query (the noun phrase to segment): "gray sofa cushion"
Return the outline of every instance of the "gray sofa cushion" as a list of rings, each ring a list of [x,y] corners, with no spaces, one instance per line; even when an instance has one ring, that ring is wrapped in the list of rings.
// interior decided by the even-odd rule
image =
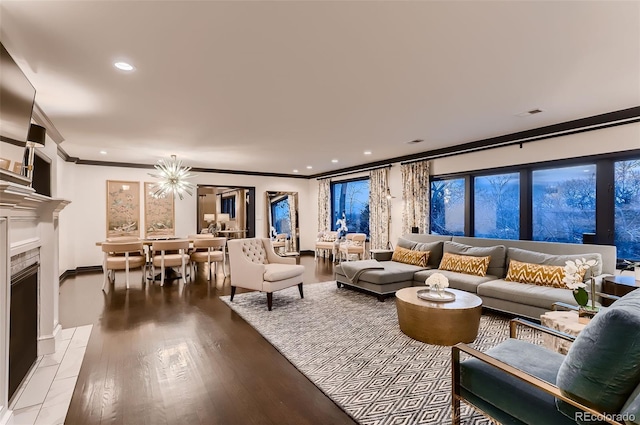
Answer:
[[[419,242],[411,249],[419,251],[430,251],[427,264],[433,268],[437,268],[442,258],[443,252],[443,241],[436,241],[434,242],[427,242],[421,243]]]
[[[416,244],[416,242],[401,237],[401,238],[398,239],[397,246],[408,249],[414,249],[414,247]]]
[[[637,340],[640,333],[640,291],[633,291],[596,315],[576,338],[558,372],[557,385],[563,393],[576,400],[580,400],[601,412],[619,413],[640,382],[640,345]],[[573,417],[574,407],[557,400],[558,408],[569,417]]]
[[[504,417],[504,423],[519,424],[575,425],[574,421],[567,418],[557,411],[555,407],[555,400],[553,396],[526,383],[477,359],[473,358],[461,362],[461,389],[466,398],[473,401],[479,399],[489,404],[483,406],[487,413],[495,417],[500,417],[502,412],[508,413],[508,417]],[[554,384],[557,372],[563,360],[564,356],[546,349],[540,346],[516,339],[509,339],[495,347],[486,351],[487,354],[527,373]]]
[[[485,282],[476,289],[479,296],[500,299],[533,306],[551,310],[554,302],[562,302],[573,305],[577,305],[570,289],[557,288],[507,281],[500,279]]]
[[[435,273],[440,273],[449,279],[449,286],[454,289],[464,290],[468,292],[475,293],[479,285],[492,280],[499,279],[495,276],[487,275],[483,276],[479,276],[466,274],[444,270],[432,269],[428,270],[425,270],[415,273],[414,277],[414,281],[424,284],[428,277]]]
[[[383,266],[385,270],[372,270],[364,271],[359,277],[359,281],[363,281],[381,285],[403,281],[412,281],[414,274],[419,271],[424,270],[426,268],[413,265],[392,261],[383,261],[378,263]],[[336,266],[336,275],[339,276],[346,276],[345,275],[340,265]]]
[[[490,256],[491,257],[489,265],[486,273],[493,276],[504,277],[505,275],[506,247],[503,245],[498,245],[490,247],[475,247],[454,242],[446,241],[443,246],[443,252],[449,252],[454,254],[475,256],[480,257]]]
[[[587,272],[584,278],[585,282],[590,277],[602,274],[602,256],[598,253],[583,254],[563,255],[553,255],[511,247],[507,249],[507,268],[511,259],[522,262],[528,263],[557,266],[564,266],[567,260],[583,259],[588,260],[594,259],[598,263],[592,268],[591,273]]]

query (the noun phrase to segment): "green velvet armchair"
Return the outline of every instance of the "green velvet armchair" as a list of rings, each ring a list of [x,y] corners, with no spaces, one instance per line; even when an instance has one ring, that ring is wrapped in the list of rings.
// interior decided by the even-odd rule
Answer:
[[[502,424],[519,424],[561,425],[612,424],[640,425],[640,291],[633,291],[598,313],[578,336],[574,337],[521,319],[511,320],[511,338],[483,353],[462,343],[452,347],[452,424],[460,425],[460,402],[464,401]],[[551,351],[541,346],[517,339],[518,326],[531,327],[574,342],[566,356]],[[466,360],[461,361],[461,353],[465,353]]]

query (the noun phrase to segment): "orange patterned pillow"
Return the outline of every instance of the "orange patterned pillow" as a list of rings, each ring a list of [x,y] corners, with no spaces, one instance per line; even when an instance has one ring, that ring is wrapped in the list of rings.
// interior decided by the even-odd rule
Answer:
[[[506,281],[525,283],[557,288],[567,288],[563,281],[565,274],[563,266],[544,265],[520,262],[515,260],[510,260],[507,275],[505,278]],[[582,271],[583,274],[587,271]]]
[[[404,263],[423,267],[427,267],[427,263],[430,251],[419,251],[403,248],[397,245],[392,256],[392,261],[395,261]]]
[[[446,270],[480,276],[485,276],[490,262],[491,257],[489,256],[482,257],[461,255],[446,252],[443,256],[438,268],[442,270]]]

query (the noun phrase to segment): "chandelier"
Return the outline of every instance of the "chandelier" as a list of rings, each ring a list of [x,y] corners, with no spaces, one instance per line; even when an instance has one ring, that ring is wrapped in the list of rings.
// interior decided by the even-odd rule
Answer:
[[[160,159],[154,167],[159,172],[155,173],[147,173],[151,176],[160,180],[153,187],[152,197],[162,198],[171,193],[178,196],[181,201],[183,198],[183,193],[185,192],[192,196],[195,185],[185,180],[193,177],[194,175],[190,173],[191,167],[183,167],[181,160],[177,160],[176,155],[171,155],[171,160]]]

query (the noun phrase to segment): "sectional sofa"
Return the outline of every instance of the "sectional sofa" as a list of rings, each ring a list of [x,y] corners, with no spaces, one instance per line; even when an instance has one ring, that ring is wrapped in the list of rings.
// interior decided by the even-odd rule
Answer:
[[[541,314],[552,309],[552,303],[559,302],[576,305],[571,290],[564,288],[557,288],[504,280],[511,260],[529,263],[558,266],[564,266],[567,260],[581,258],[598,260],[591,273],[595,277],[597,290],[600,289],[603,276],[615,274],[616,254],[616,246],[540,242],[415,234],[408,234],[399,239],[398,246],[408,249],[430,252],[427,263],[425,267],[407,264],[391,260],[393,251],[376,254],[376,262],[367,262],[372,268],[361,270],[355,279],[350,271],[356,262],[344,263],[336,267],[335,277],[338,287],[344,285],[358,288],[376,295],[382,301],[404,287],[424,285],[427,277],[436,272],[443,274],[448,278],[450,287],[475,293],[483,300],[483,306],[492,309],[530,318],[538,319]],[[437,269],[445,252],[454,254],[476,256],[491,256],[485,276],[478,276]]]

